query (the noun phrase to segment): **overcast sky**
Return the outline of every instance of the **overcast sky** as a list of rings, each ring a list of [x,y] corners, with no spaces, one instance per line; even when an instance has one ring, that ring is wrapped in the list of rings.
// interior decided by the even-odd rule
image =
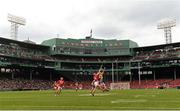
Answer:
[[[141,46],[163,44],[165,43],[164,34],[163,30],[157,30],[157,22],[164,18],[175,18],[177,22],[176,27],[172,28],[172,42],[180,42],[180,0],[0,0],[0,37],[10,38],[10,24],[7,20],[7,14],[9,13],[26,18],[27,24],[24,26],[20,26],[19,29],[18,40],[22,41],[28,38],[33,41],[40,43],[44,40],[56,37],[58,33],[60,38],[75,38],[79,39],[89,35],[90,30],[93,29],[93,38],[112,39],[116,39],[121,40],[128,39],[132,40],[136,42]]]

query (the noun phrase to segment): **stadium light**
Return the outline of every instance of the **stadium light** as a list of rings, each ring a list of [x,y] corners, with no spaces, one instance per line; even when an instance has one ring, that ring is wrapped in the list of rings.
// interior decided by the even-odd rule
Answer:
[[[160,29],[164,29],[164,33],[166,42],[166,44],[172,43],[171,27],[175,27],[176,25],[176,20],[175,19],[165,18],[167,19],[163,19],[158,22],[157,28]]]
[[[19,25],[25,25],[26,23],[26,22],[25,18],[16,16],[11,14],[8,14],[7,18],[10,23],[11,21],[11,31],[10,35],[11,33],[11,38],[15,40],[17,40],[18,29]]]

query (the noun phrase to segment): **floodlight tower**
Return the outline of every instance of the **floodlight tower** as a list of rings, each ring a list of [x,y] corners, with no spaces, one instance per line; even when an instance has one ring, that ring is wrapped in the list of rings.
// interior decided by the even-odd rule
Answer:
[[[25,18],[12,15],[13,14],[8,14],[8,17],[7,18],[10,23],[11,21],[11,31],[10,35],[12,39],[17,40],[18,30],[19,25],[25,25],[26,23],[26,22]]]
[[[176,20],[174,19],[167,18],[165,19],[164,19],[160,21],[159,22],[157,26],[158,29],[164,29],[164,34],[166,42],[166,44],[168,44],[172,43],[171,27],[177,26],[176,25]]]

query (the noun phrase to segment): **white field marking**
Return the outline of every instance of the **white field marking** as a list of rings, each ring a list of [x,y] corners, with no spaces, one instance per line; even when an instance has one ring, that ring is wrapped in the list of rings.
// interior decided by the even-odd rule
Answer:
[[[90,107],[88,108],[93,107],[94,109],[94,106],[61,106],[57,105],[49,106],[45,105],[47,106],[41,106],[43,105],[39,106],[30,105],[32,106],[21,105],[21,107],[26,108],[66,108],[64,107],[71,108],[83,108]],[[147,111],[151,110],[152,111],[159,111],[159,110],[163,111],[176,110],[180,110],[179,106],[178,108],[174,108],[160,107],[155,107],[157,108],[153,107],[141,107],[146,109],[144,110],[146,111],[147,109]],[[119,108],[123,109],[122,108],[124,109],[127,111],[140,111],[138,110],[131,110],[134,109],[138,109],[139,107],[130,106],[126,107],[120,106],[113,106],[110,108]],[[43,110],[14,110],[17,111],[45,111]],[[50,111],[68,111],[66,110],[52,110],[54,109],[50,110]],[[85,110],[88,111],[105,111],[103,110]],[[102,108],[102,106],[95,106],[98,108]],[[106,110],[109,111],[117,111],[117,109],[115,110]],[[80,111],[78,110],[69,110],[72,111]],[[5,110],[8,111],[15,111],[13,110]],[[105,107],[103,106],[103,108],[107,108]],[[16,104],[15,107],[17,107]],[[49,111],[49,110],[45,110],[48,111]],[[125,109],[127,109],[129,110],[127,110]],[[2,111],[4,111],[3,109]]]
[[[156,97],[156,95],[135,95],[134,97],[136,98],[141,97]]]
[[[111,101],[112,104],[117,103],[131,103],[134,102],[132,103],[137,102],[146,102],[148,100],[144,99],[135,100],[133,99],[119,99],[117,100]]]
[[[155,102],[159,102],[163,103],[161,102],[166,103],[180,103],[180,100],[175,100],[169,101],[171,100],[163,101],[155,100],[157,101],[152,101]],[[151,102],[151,101],[150,100],[150,102]]]
[[[110,94],[109,94],[105,93],[107,94],[103,93],[105,94],[100,93],[99,94],[95,94],[96,97],[96,95],[99,96],[103,96],[112,95]],[[93,96],[90,94],[81,94],[78,96]]]

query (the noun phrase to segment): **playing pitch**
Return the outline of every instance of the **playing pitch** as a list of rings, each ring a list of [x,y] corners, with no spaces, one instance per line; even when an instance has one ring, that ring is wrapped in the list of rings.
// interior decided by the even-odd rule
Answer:
[[[13,110],[15,109],[20,110],[26,110],[24,109],[30,110],[34,109],[39,110],[59,110],[63,109],[74,110],[81,110],[79,109],[86,110],[96,109],[99,110],[108,110],[129,109],[129,110],[136,109],[169,109],[167,110],[174,109],[180,109],[180,90],[174,89],[170,89],[160,90],[162,89],[147,90],[141,89],[143,90],[118,90],[107,92],[102,93],[104,92],[99,91],[98,90],[94,97],[89,94],[89,90],[81,90],[77,92],[74,90],[63,90],[62,95],[58,96],[55,96],[53,91],[18,91],[0,92],[0,110],[4,109]]]

